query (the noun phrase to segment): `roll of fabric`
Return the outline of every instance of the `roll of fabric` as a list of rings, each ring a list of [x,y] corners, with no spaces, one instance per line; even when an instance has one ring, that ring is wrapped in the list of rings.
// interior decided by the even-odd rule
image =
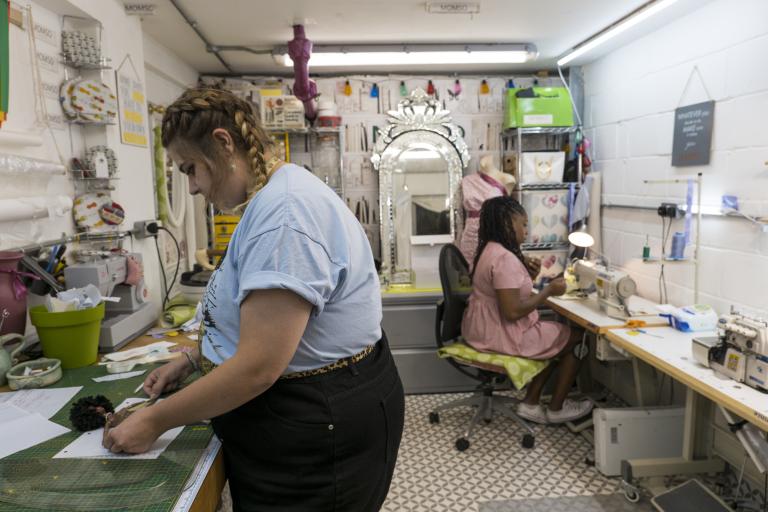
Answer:
[[[169,307],[163,314],[163,321],[166,327],[177,327],[183,324],[189,320],[194,316],[196,307],[195,305],[183,304],[177,304]]]

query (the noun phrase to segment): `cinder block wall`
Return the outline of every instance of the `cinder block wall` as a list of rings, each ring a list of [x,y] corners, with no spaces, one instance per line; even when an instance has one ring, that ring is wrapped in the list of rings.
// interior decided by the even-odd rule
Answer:
[[[742,211],[754,216],[768,216],[768,65],[768,3],[763,0],[715,0],[663,27],[612,52],[584,67],[585,93],[585,124],[592,142],[595,168],[603,173],[603,204],[654,206],[665,200],[684,203],[686,192],[685,185],[645,185],[644,179],[666,179],[704,173],[703,205],[719,206],[722,194],[738,195]],[[724,314],[732,306],[768,317],[768,235],[747,220],[704,216],[701,237],[700,302],[708,303]],[[661,219],[653,211],[603,207],[603,250],[612,262],[629,270],[637,280],[641,295],[658,300],[659,265],[642,264],[641,256],[646,234],[650,235],[652,251],[658,256],[661,236]],[[678,168],[671,167],[674,108],[710,99],[716,100],[711,159],[709,166]],[[666,265],[669,302],[680,305],[693,303],[693,267]],[[683,89],[696,66],[702,77],[692,76],[687,90]],[[676,221],[672,231],[683,231],[683,221]]]

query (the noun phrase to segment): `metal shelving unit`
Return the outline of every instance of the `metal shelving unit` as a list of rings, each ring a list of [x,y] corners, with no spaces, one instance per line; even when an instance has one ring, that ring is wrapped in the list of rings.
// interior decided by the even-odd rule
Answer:
[[[525,137],[531,135],[545,135],[554,136],[553,145],[562,142],[562,137],[574,134],[580,130],[580,126],[572,126],[568,127],[532,127],[512,128],[505,130],[501,133],[501,161],[504,161],[505,142],[511,138],[515,143],[514,147],[517,154],[517,176],[522,177],[522,157]],[[523,196],[526,191],[559,190],[566,190],[575,184],[571,182],[553,183],[529,184],[518,182],[515,191],[519,202],[523,203]],[[567,242],[561,243],[527,243],[522,245],[523,250],[560,250],[569,248]],[[574,187],[579,188],[582,180],[582,155],[577,154],[577,180]]]
[[[345,197],[343,174],[344,142],[344,134],[340,128],[320,127],[299,129],[270,129],[266,131],[274,137],[281,137],[285,147],[285,155],[286,161],[300,164],[307,164],[318,177],[323,178],[323,176],[317,174],[317,157],[320,138],[327,136],[336,136],[338,148],[338,167],[335,185],[326,175],[325,183],[341,197]],[[301,135],[305,136],[304,143],[305,151],[297,151],[292,149],[291,136]],[[304,158],[295,158],[299,155],[304,155]]]

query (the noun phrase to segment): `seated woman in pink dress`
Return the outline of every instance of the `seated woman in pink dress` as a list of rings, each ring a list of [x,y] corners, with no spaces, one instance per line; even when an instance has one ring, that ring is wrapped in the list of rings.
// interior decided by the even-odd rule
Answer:
[[[576,401],[566,398],[575,378],[580,362],[572,350],[580,342],[582,334],[558,322],[540,321],[536,308],[545,302],[548,297],[562,295],[567,287],[561,277],[553,280],[537,294],[532,294],[533,278],[539,273],[538,261],[524,257],[519,246],[526,239],[528,221],[526,212],[516,200],[508,196],[489,199],[482,204],[478,236],[479,240],[472,272],[473,289],[462,321],[462,334],[468,344],[479,350],[541,360],[559,358],[559,369],[553,395],[546,411],[539,403],[542,390],[555,365],[551,364],[529,383],[526,396],[518,407],[518,414],[526,419],[540,423],[561,423],[582,417],[591,411],[592,405],[590,401]]]

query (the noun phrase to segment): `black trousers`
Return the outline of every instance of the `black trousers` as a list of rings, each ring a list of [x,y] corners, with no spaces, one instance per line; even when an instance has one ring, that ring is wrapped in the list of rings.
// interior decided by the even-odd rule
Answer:
[[[214,430],[223,443],[226,470],[235,511],[367,512],[380,510],[391,483],[404,423],[404,391],[385,336],[383,336],[372,353],[354,365],[324,374],[297,379],[280,380],[260,396],[238,408],[212,420]]]

